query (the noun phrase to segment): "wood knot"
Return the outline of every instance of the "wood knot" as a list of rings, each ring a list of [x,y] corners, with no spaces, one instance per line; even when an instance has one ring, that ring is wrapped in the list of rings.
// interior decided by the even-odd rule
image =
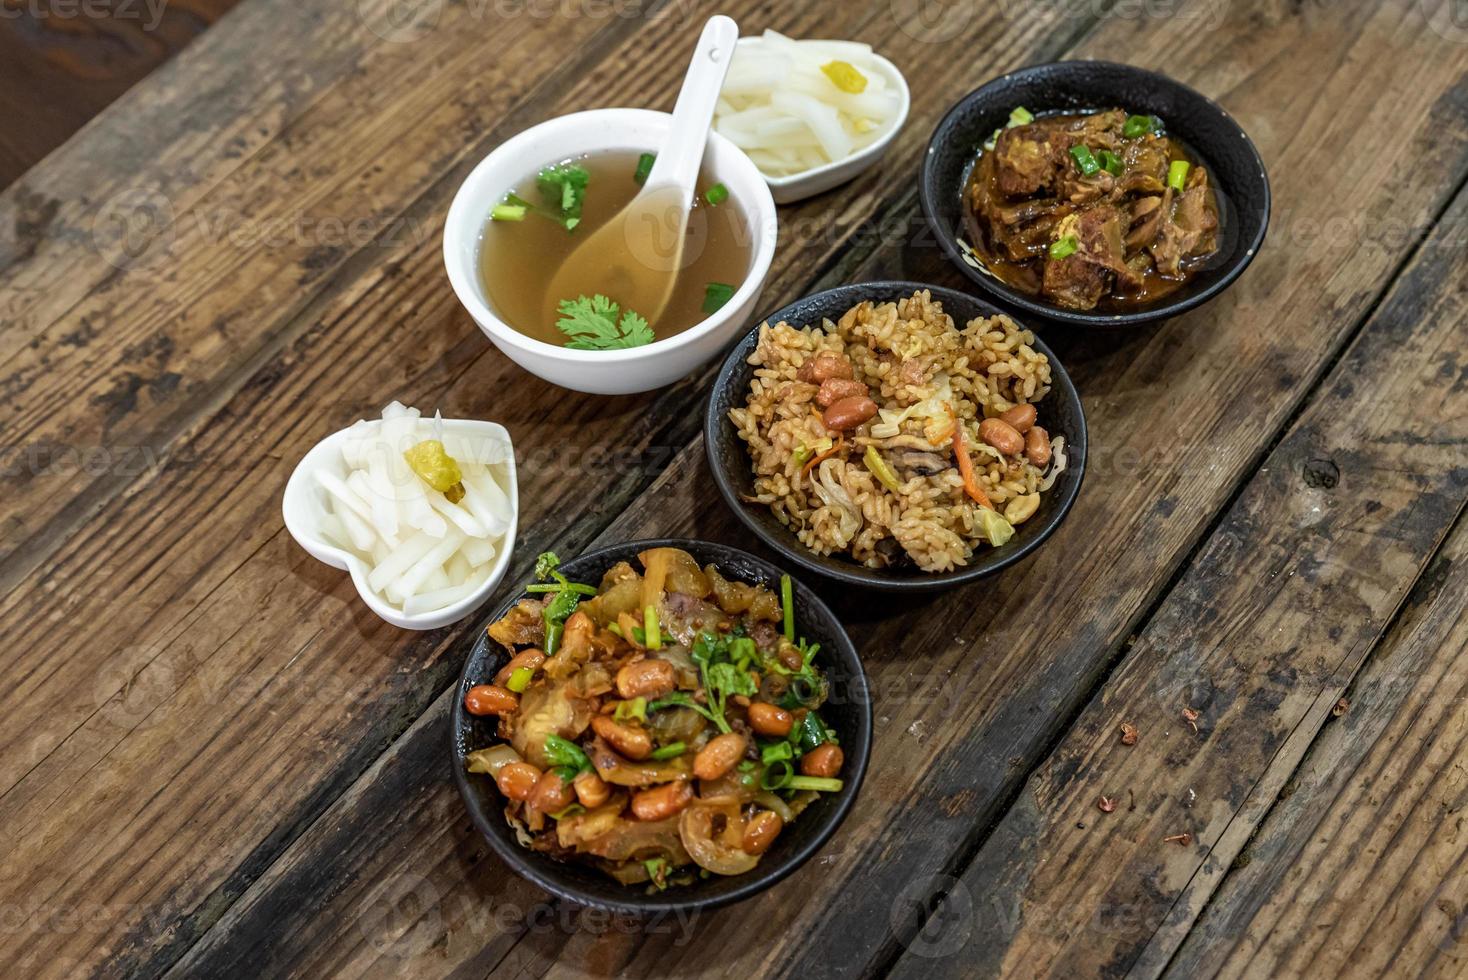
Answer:
[[[1305,462],[1303,469],[1303,479],[1307,486],[1318,489],[1332,489],[1338,485],[1340,477],[1340,471],[1337,465],[1330,459],[1314,458]]]

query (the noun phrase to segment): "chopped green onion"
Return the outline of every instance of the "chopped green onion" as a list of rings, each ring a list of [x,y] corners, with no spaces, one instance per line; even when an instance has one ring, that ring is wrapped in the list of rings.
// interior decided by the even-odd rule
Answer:
[[[651,758],[655,760],[661,761],[675,758],[684,753],[686,749],[686,744],[682,741],[677,741],[654,750],[651,754]]]
[[[824,743],[827,739],[827,734],[824,726],[815,711],[808,711],[799,726],[792,729],[792,737],[798,739],[803,751],[808,751]]]
[[[735,287],[728,284],[716,282],[711,282],[706,285],[705,296],[702,309],[705,314],[713,314],[721,308],[732,298],[736,291]]]
[[[843,781],[835,778],[803,776],[793,776],[781,787],[796,790],[810,790],[820,792],[839,792],[843,787]]]
[[[795,627],[793,601],[793,581],[787,573],[781,576],[781,595],[783,615],[783,630],[786,641],[794,642],[795,634]]]
[[[1123,137],[1130,139],[1134,139],[1150,133],[1154,133],[1161,129],[1161,121],[1156,116],[1130,115],[1123,125]]]
[[[784,741],[762,747],[761,752],[761,760],[764,764],[769,765],[777,761],[793,759],[794,754],[792,745],[787,741]]]
[[[646,698],[640,696],[635,698],[618,702],[613,713],[614,720],[622,722],[632,719],[646,722],[647,705]]]
[[[748,759],[743,759],[736,767],[737,771],[744,773],[750,772],[756,768],[756,763]]]
[[[666,877],[667,862],[665,858],[659,857],[645,860],[643,864],[653,885],[660,891],[667,888]]]
[[[726,186],[721,183],[716,183],[705,191],[704,198],[707,203],[712,206],[717,206],[729,198],[729,192]]]
[[[585,807],[578,803],[572,803],[560,811],[548,815],[553,819],[559,820],[586,812]]]
[[[1173,190],[1181,192],[1184,188],[1191,165],[1185,160],[1175,160],[1170,163],[1168,171],[1167,183]]]
[[[518,222],[524,219],[527,209],[522,205],[510,204],[506,203],[495,206],[491,213],[491,220],[496,221]]]
[[[514,670],[506,685],[509,690],[516,693],[524,693],[533,678],[534,672],[533,668],[527,667],[519,667]]]
[[[1117,177],[1122,175],[1124,168],[1123,162],[1117,154],[1109,150],[1102,149],[1096,155],[1098,161],[1106,171]]]
[[[1033,122],[1034,118],[1033,114],[1023,106],[1018,106],[1011,111],[1006,128],[1011,128],[1028,124]]]
[[[597,596],[597,589],[593,586],[577,583],[533,583],[525,587],[525,591],[530,594],[559,592],[567,590],[590,596]]]
[[[649,604],[644,610],[644,644],[647,649],[656,650],[662,647],[658,615],[654,605]]]
[[[615,623],[608,623],[606,629],[619,637],[625,638],[619,624]]]
[[[1096,160],[1090,149],[1084,145],[1076,145],[1069,150],[1070,154],[1076,162],[1083,176],[1091,176],[1100,170],[1101,166]]]
[[[893,492],[898,492],[900,488],[900,483],[894,471],[874,446],[869,445],[866,450],[863,459],[866,466],[884,487]]]
[[[1063,259],[1075,253],[1079,247],[1077,239],[1073,236],[1066,236],[1058,239],[1049,246],[1049,257],[1056,259]]]
[[[650,153],[644,153],[640,155],[634,174],[634,181],[640,185],[645,183],[653,167],[656,158],[654,154]]]
[[[564,782],[571,782],[579,773],[592,770],[593,766],[587,754],[577,745],[557,735],[551,734],[546,736],[544,743],[544,755],[551,764],[550,771],[557,771]]]
[[[795,777],[793,768],[789,761],[783,760],[778,760],[766,768],[760,779],[760,784],[763,789],[772,791],[784,788],[789,785]]]

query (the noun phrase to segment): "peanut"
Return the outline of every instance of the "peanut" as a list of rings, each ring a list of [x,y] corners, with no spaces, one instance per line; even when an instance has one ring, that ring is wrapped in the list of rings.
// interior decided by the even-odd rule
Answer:
[[[1040,501],[1040,495],[1038,492],[1016,497],[1007,503],[1004,509],[1004,517],[1013,525],[1018,525],[1031,517],[1037,511]]]
[[[541,771],[531,764],[523,762],[513,762],[502,767],[496,777],[496,783],[502,794],[511,800],[525,801],[531,798],[542,775]]]
[[[1036,423],[1037,412],[1034,406],[1030,404],[1018,404],[1003,413],[998,417],[1023,435]]]
[[[773,811],[766,810],[758,813],[747,823],[742,839],[741,848],[746,854],[757,855],[762,854],[771,846],[783,827],[783,819]]]
[[[795,720],[790,712],[765,702],[753,702],[748,709],[749,723],[756,733],[767,736],[780,737],[787,736]]]
[[[1006,456],[1018,455],[1025,447],[1024,437],[1010,424],[998,418],[989,418],[980,423],[979,432],[981,440]]]
[[[844,761],[842,750],[835,744],[827,742],[810,751],[800,758],[800,767],[802,774],[817,777],[833,777],[838,774]]]
[[[695,756],[693,767],[694,776],[702,780],[716,780],[729,772],[744,754],[747,746],[746,738],[736,733],[726,733],[711,739]]]
[[[494,684],[499,686],[504,687],[518,668],[538,669],[543,663],[546,655],[542,650],[532,648],[523,651],[514,657],[495,675]]]
[[[877,405],[870,397],[857,395],[838,400],[826,408],[823,417],[823,423],[829,430],[842,431],[857,427],[877,414]]]
[[[469,713],[477,716],[500,715],[512,713],[518,709],[519,699],[514,693],[495,685],[476,685],[467,692],[465,698],[465,708]]]
[[[648,821],[663,820],[678,813],[687,807],[693,796],[693,789],[690,783],[682,781],[661,785],[640,791],[632,796],[631,809],[634,816],[641,820]]]
[[[547,771],[541,775],[535,785],[529,800],[530,804],[544,813],[558,813],[577,799],[571,784],[564,782],[560,774],[554,771]]]
[[[1042,469],[1050,463],[1052,453],[1050,441],[1047,431],[1043,427],[1035,426],[1027,432],[1025,439],[1025,446],[1026,456],[1033,465]]]
[[[627,664],[618,671],[615,682],[618,693],[623,699],[642,697],[653,699],[669,693],[676,687],[676,673],[672,662],[660,659],[645,659]]]
[[[573,788],[580,803],[590,809],[600,806],[606,802],[610,796],[610,787],[597,773],[588,771],[580,774],[573,780]]]
[[[595,732],[616,751],[627,758],[636,761],[645,760],[651,753],[653,749],[651,736],[645,730],[616,722],[610,715],[594,715],[591,720],[591,726]]]

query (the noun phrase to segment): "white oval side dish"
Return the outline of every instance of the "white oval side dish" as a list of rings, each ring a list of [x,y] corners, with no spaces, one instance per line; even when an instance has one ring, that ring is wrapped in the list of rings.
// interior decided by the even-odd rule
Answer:
[[[435,629],[460,620],[485,601],[504,577],[515,540],[518,517],[518,495],[513,445],[504,426],[487,421],[421,418],[394,402],[379,420],[362,420],[323,439],[301,459],[286,485],[282,506],[285,523],[293,538],[316,559],[348,572],[363,602],[383,620],[407,630]],[[424,482],[402,461],[381,453],[371,461],[362,458],[384,440],[406,447],[436,437],[462,468],[465,497],[456,505]]]
[[[910,90],[898,67],[865,44],[849,41],[792,39],[768,30],[763,35],[741,38],[713,127],[751,156],[778,204],[793,203],[850,180],[879,161],[903,126],[910,110]],[[821,73],[820,63],[843,60],[867,77],[867,89],[858,95],[843,91]],[[857,132],[850,120],[877,121],[868,131]]]

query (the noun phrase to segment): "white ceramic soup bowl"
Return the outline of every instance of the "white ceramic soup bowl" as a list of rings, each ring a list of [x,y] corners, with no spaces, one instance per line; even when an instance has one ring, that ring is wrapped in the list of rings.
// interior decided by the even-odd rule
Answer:
[[[559,386],[595,394],[622,394],[645,391],[667,385],[720,353],[755,311],[773,258],[778,233],[775,204],[763,175],[748,157],[726,138],[710,131],[704,162],[705,172],[726,186],[748,223],[753,246],[750,268],[730,300],[703,321],[677,335],[636,348],[602,351],[575,350],[537,340],[514,329],[497,314],[484,292],[478,270],[482,233],[491,211],[515,185],[544,166],[586,154],[610,151],[655,152],[664,140],[672,117],[666,113],[643,109],[613,108],[569,114],[535,126],[502,143],[474,168],[457,193],[449,210],[444,233],[444,258],[450,281],[459,299],[491,342],[521,367]]]

